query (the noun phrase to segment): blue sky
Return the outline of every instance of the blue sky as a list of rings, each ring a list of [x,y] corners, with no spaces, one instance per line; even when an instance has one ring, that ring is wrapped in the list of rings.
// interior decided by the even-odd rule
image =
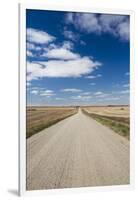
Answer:
[[[129,104],[129,64],[130,60],[129,53],[129,16],[119,15],[98,14],[88,13],[77,13],[35,10],[27,10],[26,16],[27,66],[27,105],[97,105],[120,104]]]

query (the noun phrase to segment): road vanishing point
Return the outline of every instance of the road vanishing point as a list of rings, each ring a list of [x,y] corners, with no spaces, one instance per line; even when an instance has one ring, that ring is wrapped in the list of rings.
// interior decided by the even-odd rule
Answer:
[[[27,175],[26,173],[27,178],[26,183],[27,190],[40,190],[45,189],[66,188],[96,186],[123,185],[129,184],[130,180],[130,154],[129,141],[125,138],[112,131],[112,130],[105,126],[104,126],[88,116],[87,116],[79,109],[78,113],[59,122],[51,127],[47,128],[27,139]]]

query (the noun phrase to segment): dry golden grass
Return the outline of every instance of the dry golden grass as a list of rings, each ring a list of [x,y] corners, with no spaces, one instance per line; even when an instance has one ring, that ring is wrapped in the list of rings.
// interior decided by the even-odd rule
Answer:
[[[95,106],[91,107],[85,107],[85,110],[88,110],[86,111],[92,113],[106,116],[119,117],[129,118],[129,115],[130,111],[129,106]]]
[[[128,140],[130,137],[130,123],[129,106],[94,106],[92,107],[83,107],[83,109],[82,109],[85,114],[88,115],[104,125],[108,126],[109,127],[119,134],[127,138]]]
[[[43,129],[48,127],[56,123],[61,120],[74,114],[78,111],[77,110],[75,107],[38,107],[32,106],[34,107],[27,107],[27,132],[26,136],[27,138],[40,131]]]

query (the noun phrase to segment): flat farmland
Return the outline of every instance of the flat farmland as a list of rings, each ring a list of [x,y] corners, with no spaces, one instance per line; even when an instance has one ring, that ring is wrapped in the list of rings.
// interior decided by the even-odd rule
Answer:
[[[104,125],[108,126],[116,132],[123,136],[124,136],[129,139],[130,135],[130,110],[129,106],[125,106],[124,105],[120,106],[87,106],[82,108],[83,112],[87,115],[88,115]]]
[[[60,121],[61,120],[66,118],[72,115],[77,113],[77,108],[75,107],[45,107],[33,106],[29,106],[31,107],[27,107],[26,116],[27,114],[27,122],[26,120],[27,125],[26,136],[27,138],[40,131]]]
[[[93,106],[89,107],[84,107],[86,111],[87,110],[89,112],[101,115],[110,116],[116,117],[120,117],[129,118],[130,109],[129,106]]]
[[[98,186],[121,185],[125,185],[130,183],[130,154],[129,141],[125,138],[117,134],[113,130],[99,122],[99,121],[92,117],[87,116],[84,112],[83,107],[79,108],[77,113],[61,121],[54,125],[47,128],[32,136],[27,139],[27,168],[26,179],[27,177],[26,186],[27,190],[38,190],[47,189],[64,188],[83,187]]]

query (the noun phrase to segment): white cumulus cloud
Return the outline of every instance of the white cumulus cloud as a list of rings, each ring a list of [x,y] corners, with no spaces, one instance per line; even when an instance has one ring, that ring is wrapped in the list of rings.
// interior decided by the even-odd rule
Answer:
[[[65,60],[67,61],[61,60],[52,60],[41,62],[28,62],[27,65],[27,79],[31,81],[31,80],[40,78],[45,77],[80,77],[83,75],[89,74],[99,66],[101,66],[101,63],[94,61],[88,57],[83,57],[73,60]]]
[[[46,44],[53,41],[54,39],[55,41],[55,37],[52,36],[46,32],[31,28],[27,28],[27,41],[32,43],[41,44]]]
[[[129,40],[129,28],[130,30],[129,23],[129,17],[125,15],[100,14],[84,13],[68,13],[66,16],[66,20],[65,18],[66,23],[70,23],[72,24],[78,29],[85,32],[90,33],[100,34],[105,33],[111,34],[124,40]]]
[[[75,27],[83,31],[87,31],[88,33],[95,32],[101,32],[101,26],[99,24],[98,19],[96,15],[97,14],[82,13],[84,14],[80,13],[68,13],[66,18],[66,22],[69,23],[71,23],[75,25]]]
[[[80,55],[76,53],[72,52],[73,47],[73,43],[68,41],[64,41],[62,45],[59,46],[59,45],[52,44],[48,46],[48,47],[44,49],[46,51],[40,56],[43,57],[51,59],[55,59],[68,60],[80,58]]]
[[[55,59],[64,59],[62,60],[76,59],[80,57],[79,54],[74,53],[69,50],[65,48],[61,47],[61,48],[52,49],[48,51],[48,52],[43,54],[42,56],[45,57]]]
[[[42,78],[49,77],[63,78],[68,77],[81,77],[84,75],[88,75],[100,66],[102,66],[100,62],[96,61],[91,57],[84,56],[84,57],[73,51],[74,44],[70,41],[64,41],[61,46],[61,44],[56,44],[52,42],[52,43],[48,44],[50,42],[54,40],[55,38],[47,33],[42,31],[30,28],[28,28],[27,31],[27,55],[31,57],[35,57],[35,55],[34,51],[38,50],[42,50],[42,53],[36,54],[37,56],[37,61],[27,62],[27,80],[28,82]],[[47,46],[43,46],[40,44],[45,44],[47,43]],[[98,78],[102,75],[97,75]],[[43,59],[46,58],[45,60]]]

